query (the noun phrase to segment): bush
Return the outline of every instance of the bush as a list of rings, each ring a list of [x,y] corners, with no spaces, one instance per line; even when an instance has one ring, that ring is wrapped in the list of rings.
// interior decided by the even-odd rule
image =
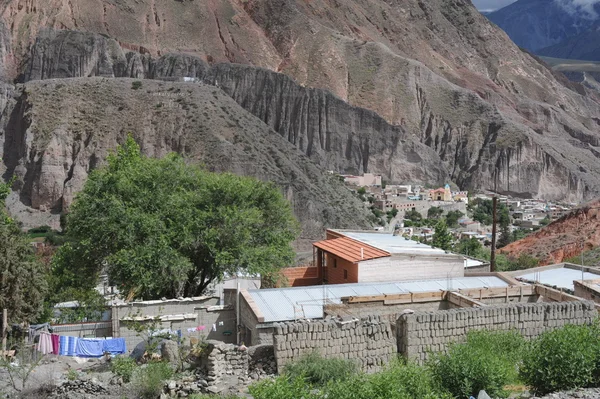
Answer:
[[[116,375],[122,378],[125,383],[129,382],[131,380],[134,370],[138,367],[134,359],[124,356],[119,356],[111,359],[111,371]]]
[[[167,363],[161,362],[157,362],[153,363],[149,363],[144,367],[137,368],[132,375],[132,383],[140,398],[145,399],[154,399],[158,397],[162,391],[165,381],[173,376],[173,371]]]
[[[133,90],[137,90],[141,88],[142,86],[142,82],[140,81],[135,81],[133,82],[132,83],[132,88]]]
[[[361,373],[329,381],[316,389],[314,385],[311,385],[303,375],[295,375],[285,374],[273,380],[265,380],[250,386],[250,392],[255,399],[295,399],[299,398],[312,399],[452,399],[452,395],[437,388],[428,369],[412,364],[407,365],[402,362],[398,361],[390,364],[384,371],[369,375]],[[317,362],[322,364],[322,359],[318,358]],[[305,358],[305,362],[309,362],[310,358]]]
[[[48,233],[52,231],[51,227],[49,226],[46,225],[42,226],[29,229],[28,232],[29,234],[40,233]]]
[[[520,372],[525,383],[530,386],[532,391],[537,394],[545,394],[551,392],[589,386],[596,382],[600,357],[600,345],[598,341],[600,337],[598,325],[584,326],[567,325],[563,328],[547,332],[542,335],[532,342],[525,354]]]
[[[515,332],[494,332],[481,331],[469,333],[466,343],[450,345],[447,354],[437,354],[429,363],[435,379],[440,385],[447,389],[456,397],[463,397],[476,396],[480,390],[485,390],[491,397],[505,397],[509,394],[503,389],[507,384],[517,382],[518,377],[517,366],[520,360],[520,355],[525,344],[523,338]]]
[[[254,384],[249,387],[249,391],[254,399],[297,399],[301,398],[308,399],[315,399],[318,397],[312,394],[309,386],[304,379],[300,376],[292,378],[288,376],[281,376],[274,379],[267,379]]]
[[[348,381],[331,384],[326,388],[326,394],[322,397],[341,399],[449,399],[453,396],[437,388],[432,376],[428,369],[412,364],[408,364],[398,361],[390,364],[384,371],[370,375],[362,375],[355,377]]]
[[[323,386],[332,381],[345,381],[357,373],[357,369],[356,364],[350,361],[341,359],[325,359],[317,352],[313,352],[303,357],[298,361],[287,365],[284,369],[286,376],[293,380],[302,377],[310,384],[317,386]]]

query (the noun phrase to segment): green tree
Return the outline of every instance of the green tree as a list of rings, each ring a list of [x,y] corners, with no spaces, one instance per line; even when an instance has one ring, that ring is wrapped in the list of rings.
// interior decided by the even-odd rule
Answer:
[[[502,225],[500,231],[500,236],[498,240],[497,247],[497,248],[501,248],[506,246],[512,242],[512,235],[511,233],[508,225]]]
[[[419,212],[414,209],[408,210],[410,211],[405,212],[404,218],[409,220],[413,222],[419,222],[422,220],[422,216]]]
[[[227,173],[211,173],[186,162],[174,153],[160,159],[144,157],[135,141],[131,137],[108,158],[108,165],[91,173],[83,189],[77,196],[68,215],[66,235],[70,241],[60,247],[54,259],[54,267],[64,285],[90,288],[95,285],[101,271],[106,270],[112,283],[117,285],[130,298],[157,298],[201,295],[211,282],[220,279],[227,273],[243,271],[254,274],[267,274],[292,263],[295,256],[290,244],[298,235],[299,229],[290,206],[278,189],[271,184]]]
[[[43,264],[36,258],[33,248],[12,218],[4,211],[4,202],[10,191],[10,184],[0,183],[0,309],[8,309],[8,317],[9,323],[32,322],[42,311],[44,295],[47,289],[46,276],[46,271]]]
[[[483,253],[483,247],[481,243],[475,238],[471,238],[467,239],[462,239],[455,247],[455,251],[461,254],[467,255],[473,257],[482,257]]]
[[[448,250],[452,247],[452,243],[453,239],[451,234],[448,230],[447,226],[444,220],[440,220],[436,225],[432,240],[432,246],[443,249],[444,250]]]
[[[450,211],[446,216],[446,224],[450,227],[457,227],[458,225],[458,221],[464,214],[460,211],[456,210],[454,211]]]
[[[443,213],[444,212],[442,208],[433,206],[434,207],[430,207],[427,212],[427,218],[430,219],[438,219]]]
[[[468,206],[473,212],[473,220],[477,221],[484,225],[491,225],[493,222],[493,201],[488,199],[484,200],[479,199],[472,201],[474,202]],[[510,225],[510,215],[508,207],[502,203],[497,203],[497,222],[501,227]]]

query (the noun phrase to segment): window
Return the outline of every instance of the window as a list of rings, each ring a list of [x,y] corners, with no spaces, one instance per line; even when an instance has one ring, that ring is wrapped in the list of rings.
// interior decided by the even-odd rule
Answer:
[[[333,261],[333,267],[336,268],[337,268],[337,258],[334,258]]]
[[[348,272],[345,268],[344,271],[344,279],[348,279]]]

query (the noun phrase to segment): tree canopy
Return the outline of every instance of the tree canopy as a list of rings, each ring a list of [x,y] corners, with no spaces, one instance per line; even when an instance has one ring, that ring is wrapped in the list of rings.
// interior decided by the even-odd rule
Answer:
[[[197,166],[187,164],[179,155],[171,154],[161,159],[142,156],[138,146],[131,137],[108,158],[108,165],[92,172],[82,190],[77,196],[67,216],[66,235],[69,241],[59,249],[54,259],[54,269],[65,285],[94,287],[101,271],[107,272],[110,279],[127,297],[145,299],[200,295],[212,281],[218,280],[228,273],[243,271],[253,274],[269,273],[292,263],[294,256],[290,243],[298,236],[299,230],[290,206],[278,189],[271,184],[227,173],[211,173]]]
[[[45,266],[35,257],[33,248],[17,225],[4,210],[4,202],[10,191],[10,184],[0,183],[0,309],[8,308],[8,319],[10,323],[29,322],[33,321],[42,310],[43,301],[47,287]]]
[[[433,206],[429,208],[427,212],[427,218],[430,219],[438,219],[443,213],[444,212],[442,208]]]

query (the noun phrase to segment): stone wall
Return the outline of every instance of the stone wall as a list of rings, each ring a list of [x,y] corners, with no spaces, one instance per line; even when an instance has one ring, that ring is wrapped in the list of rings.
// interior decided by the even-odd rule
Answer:
[[[361,369],[368,372],[379,370],[395,356],[397,352],[396,340],[389,322],[378,316],[374,316],[365,319],[341,323],[334,320],[322,320],[310,322],[296,322],[276,323],[273,336],[274,352],[278,370],[290,362],[298,360],[303,356],[315,351],[319,352],[324,358],[337,358],[354,360]]]
[[[240,385],[245,383],[248,378],[248,357],[247,348],[222,342],[209,340],[207,343],[207,380],[209,388],[212,386],[221,388]]]
[[[214,393],[225,392],[229,390],[261,379],[271,375],[275,375],[277,371],[273,348],[273,345],[260,345],[251,347],[239,346],[218,341],[208,340],[206,349],[200,361],[200,369],[204,371],[206,384],[202,384],[208,392]]]
[[[546,331],[550,330],[569,324],[581,324],[590,323],[596,318],[598,313],[593,302],[585,301],[570,301],[572,302],[536,303],[496,305],[484,308],[455,309],[426,313],[403,314],[398,319],[396,328],[398,347],[398,352],[422,364],[428,357],[429,352],[443,352],[451,342],[463,342],[467,333],[474,330],[499,330],[503,331],[516,330],[528,339],[535,337]]]

